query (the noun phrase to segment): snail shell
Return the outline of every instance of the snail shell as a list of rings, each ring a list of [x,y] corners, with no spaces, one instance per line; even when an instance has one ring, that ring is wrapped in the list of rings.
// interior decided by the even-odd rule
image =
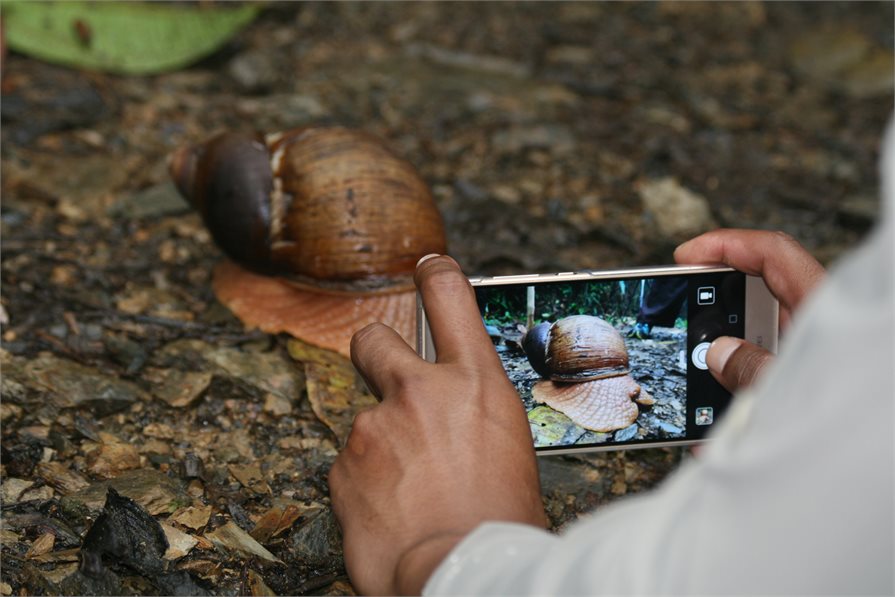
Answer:
[[[523,339],[523,348],[533,369],[546,379],[533,385],[532,390],[533,399],[567,415],[572,421],[584,428],[601,432],[623,429],[635,422],[639,414],[638,405],[651,406],[656,402],[630,375],[628,354],[621,333],[599,317],[580,315],[565,318],[553,323],[542,323],[532,328]]]
[[[564,318],[552,324],[544,323],[537,325],[528,332],[523,340],[523,347],[533,368],[543,377],[556,381],[584,381],[625,375],[629,373],[629,363],[628,354],[621,334],[607,322],[595,316],[580,315]]]
[[[409,162],[398,157],[373,135],[341,127],[307,127],[274,134],[265,137],[223,133],[202,144],[178,149],[170,163],[171,174],[180,191],[201,215],[217,245],[234,261],[255,272],[282,276],[299,285],[337,292],[391,292],[412,287],[411,277],[417,260],[425,254],[447,252],[443,222],[426,184]]]

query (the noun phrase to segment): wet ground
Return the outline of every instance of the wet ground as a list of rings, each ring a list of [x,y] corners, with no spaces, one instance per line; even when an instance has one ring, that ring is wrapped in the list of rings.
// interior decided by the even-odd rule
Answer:
[[[893,5],[889,3],[659,3],[272,4],[222,52],[186,71],[148,78],[115,77],[56,68],[13,54],[4,62],[2,116],[2,563],[0,594],[351,594],[330,509],[325,476],[357,410],[372,403],[349,365],[339,356],[243,328],[213,297],[209,275],[221,255],[167,179],[165,158],[177,145],[227,129],[274,131],[311,122],[339,122],[373,131],[417,166],[432,189],[446,222],[452,252],[469,273],[515,273],[667,263],[674,244],[715,225],[787,230],[827,264],[860,241],[875,220],[879,137],[892,108]],[[553,528],[560,529],[585,511],[653,486],[689,456],[680,450],[654,449],[540,460],[544,499]],[[132,543],[150,546],[137,558],[121,557]]]

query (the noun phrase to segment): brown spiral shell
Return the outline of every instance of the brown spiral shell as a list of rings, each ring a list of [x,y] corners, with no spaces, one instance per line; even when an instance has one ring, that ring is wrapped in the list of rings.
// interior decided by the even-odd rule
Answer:
[[[426,184],[410,163],[396,155],[377,138],[361,131],[340,127],[306,127],[264,136],[220,135],[201,145],[182,149],[175,154],[171,163],[172,176],[189,202],[200,212],[216,243],[231,259],[256,272],[282,276],[299,285],[335,292],[391,292],[412,287],[411,277],[417,260],[426,254],[447,252],[443,222]]]
[[[543,376],[554,381],[585,381],[629,374],[629,363],[628,354],[621,334],[607,322],[595,316],[577,315],[560,319],[547,328],[537,326],[530,331],[523,343],[530,362],[535,370]]]

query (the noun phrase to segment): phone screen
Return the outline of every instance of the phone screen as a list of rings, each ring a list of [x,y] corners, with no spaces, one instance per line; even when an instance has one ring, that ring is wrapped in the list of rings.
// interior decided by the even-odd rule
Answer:
[[[693,441],[702,439],[723,415],[731,396],[712,376],[705,365],[705,352],[713,339],[722,335],[744,337],[746,278],[741,272],[720,272],[628,278],[476,286],[477,301],[487,329],[504,368],[524,404],[536,448],[540,451]]]

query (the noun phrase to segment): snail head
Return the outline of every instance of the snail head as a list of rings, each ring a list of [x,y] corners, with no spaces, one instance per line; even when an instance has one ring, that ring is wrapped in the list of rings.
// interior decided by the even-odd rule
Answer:
[[[217,245],[233,260],[253,270],[265,273],[270,271],[270,196],[274,185],[268,150],[262,138],[232,133],[223,133],[202,144],[182,147],[173,154],[169,162],[169,172],[181,194],[200,214]]]

